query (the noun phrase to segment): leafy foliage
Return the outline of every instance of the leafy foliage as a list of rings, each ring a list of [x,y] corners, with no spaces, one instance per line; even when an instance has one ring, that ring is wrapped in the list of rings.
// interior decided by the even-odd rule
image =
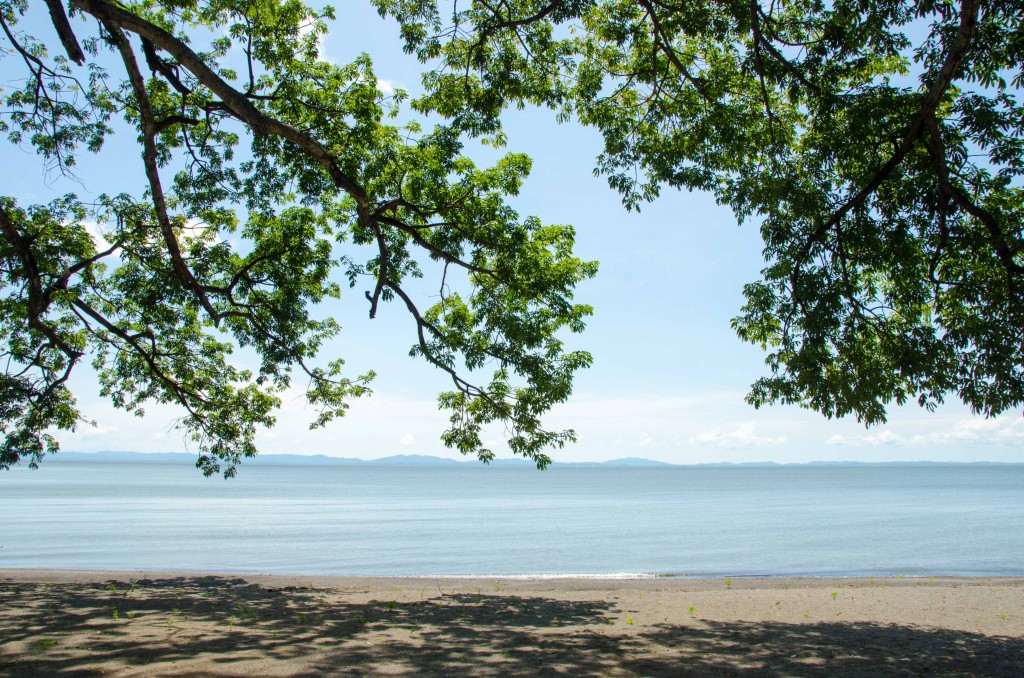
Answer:
[[[853,415],[869,424],[884,421],[888,403],[914,400],[931,409],[951,392],[982,414],[994,415],[1024,402],[1024,229],[1022,225],[1024,10],[1019,1],[795,0],[678,3],[661,0],[371,0],[382,14],[397,19],[407,49],[427,64],[422,97],[381,93],[368,56],[342,66],[319,60],[318,48],[334,10],[314,10],[297,0],[46,0],[48,15],[28,0],[0,0],[3,69],[11,71],[0,128],[10,143],[34,149],[50,171],[73,174],[80,153],[99,153],[112,134],[138,135],[146,183],[86,201],[70,194],[39,205],[0,196],[0,325],[7,367],[0,381],[0,468],[57,449],[52,431],[77,427],[81,419],[67,381],[76,364],[90,358],[112,403],[139,414],[149,402],[177,403],[185,411],[180,426],[199,448],[199,467],[211,474],[254,453],[255,431],[272,424],[281,393],[301,376],[319,427],[345,412],[348,400],[366,394],[372,374],[347,376],[341,359],[318,365],[314,359],[340,327],[315,315],[319,305],[366,280],[370,316],[389,301],[408,309],[417,331],[412,352],[447,373],[455,386],[439,400],[453,414],[445,443],[488,461],[482,427],[504,421],[512,449],[545,466],[547,449],[573,439],[573,432],[544,430],[540,417],[570,395],[573,376],[591,357],[563,349],[564,331],[580,332],[590,309],[573,301],[573,288],[597,269],[572,255],[573,230],[518,216],[507,204],[529,172],[529,158],[511,152],[490,168],[478,168],[462,152],[467,136],[502,146],[501,114],[508,106],[539,105],[601,131],[605,147],[595,167],[635,210],[668,187],[711,191],[741,219],[758,223],[765,245],[763,278],[745,287],[746,302],[733,325],[741,338],[767,349],[769,373],[752,385],[750,403],[797,403],[831,416]],[[443,268],[439,301],[421,310],[408,291],[429,260]],[[434,129],[395,122],[405,106],[446,120]],[[230,357],[237,346],[259,356],[258,369],[238,370]]]
[[[455,122],[424,132],[417,123],[392,124],[406,95],[381,93],[368,56],[342,66],[319,59],[318,46],[334,10],[314,10],[297,0],[151,0],[117,3],[106,0],[48,0],[49,18],[31,21],[40,3],[1,0],[4,80],[23,83],[6,91],[0,128],[11,144],[33,148],[52,171],[73,174],[80,153],[99,153],[113,133],[137,136],[142,160],[110,158],[110,162],[138,162],[146,183],[86,201],[69,194],[45,204],[20,205],[15,196],[0,197],[0,336],[6,370],[0,377],[0,469],[26,459],[32,466],[57,447],[53,433],[82,423],[67,378],[87,358],[99,374],[103,394],[119,407],[142,415],[147,403],[176,403],[184,413],[178,425],[197,447],[202,472],[233,474],[238,461],[255,453],[254,434],[272,423],[283,391],[302,378],[319,427],[345,412],[349,399],[367,394],[373,373],[347,377],[340,359],[320,365],[314,359],[340,326],[314,314],[319,305],[368,279],[367,303],[372,318],[381,303],[398,302],[410,312],[417,331],[412,352],[449,374],[454,386],[439,401],[452,412],[445,443],[487,461],[493,454],[481,443],[481,427],[504,421],[512,449],[544,466],[550,461],[544,450],[573,439],[573,431],[547,431],[540,416],[570,395],[574,371],[590,364],[589,354],[564,350],[562,331],[580,332],[591,309],[573,301],[573,287],[596,272],[596,264],[572,256],[573,229],[519,216],[505,201],[517,193],[531,166],[528,157],[509,153],[491,168],[480,168],[463,155],[463,126]],[[426,260],[444,266],[440,300],[420,310],[406,288]],[[237,346],[258,355],[258,369],[240,370],[231,360]],[[449,271],[463,273],[458,295],[447,282]],[[24,25],[44,25],[48,31],[25,32]]]
[[[533,103],[601,130],[605,145],[595,168],[633,209],[670,187],[711,191],[739,217],[760,223],[766,262],[762,279],[745,287],[746,303],[733,324],[739,336],[768,350],[769,374],[755,382],[747,399],[756,406],[776,402],[799,404],[831,416],[853,415],[869,424],[885,421],[887,403],[913,400],[930,409],[953,392],[974,410],[991,416],[1024,403],[1024,228],[1022,224],[1024,111],[1018,100],[1024,77],[1024,6],[1017,0],[941,0],[732,0],[720,3],[661,0],[540,0],[448,2],[433,0],[373,0],[380,12],[398,19],[407,50],[433,65],[418,108],[443,114],[472,134],[500,137],[503,109]]]

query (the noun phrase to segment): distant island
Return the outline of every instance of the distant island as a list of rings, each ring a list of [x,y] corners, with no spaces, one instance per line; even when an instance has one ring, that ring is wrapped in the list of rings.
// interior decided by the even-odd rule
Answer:
[[[592,468],[730,468],[841,467],[903,466],[910,467],[933,466],[1009,466],[1020,465],[1009,462],[987,462],[894,461],[874,462],[848,461],[816,461],[800,463],[781,463],[769,461],[749,462],[725,462],[678,464],[635,457],[629,457],[605,461],[554,461],[553,467]],[[462,467],[481,464],[478,460],[470,458],[462,460],[419,454],[402,454],[373,459],[319,455],[265,454],[244,460],[244,465],[271,466],[300,466],[319,465],[441,467]],[[46,458],[46,463],[70,462],[192,464],[197,457],[189,453],[152,453],[120,451],[83,452],[67,451]],[[534,467],[533,461],[519,458],[505,458],[492,460],[489,465],[497,467]]]

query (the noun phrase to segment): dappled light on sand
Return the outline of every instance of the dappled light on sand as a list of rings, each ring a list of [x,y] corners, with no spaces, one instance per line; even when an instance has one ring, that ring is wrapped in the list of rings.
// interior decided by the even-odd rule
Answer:
[[[582,582],[403,579],[347,579],[338,587],[268,585],[265,578],[208,576],[51,583],[7,579],[0,590],[0,675],[354,675],[659,676],[700,675],[877,676],[881,675],[1018,676],[1024,673],[1022,586],[1020,582],[965,584],[960,580],[897,582],[839,580],[752,582],[742,580],[723,582]]]

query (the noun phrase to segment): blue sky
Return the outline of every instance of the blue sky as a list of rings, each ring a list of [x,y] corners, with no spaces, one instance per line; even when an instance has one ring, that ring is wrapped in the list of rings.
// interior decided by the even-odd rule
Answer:
[[[628,213],[608,186],[591,172],[601,143],[596,132],[571,124],[558,126],[549,111],[513,111],[507,116],[508,150],[525,152],[534,158],[534,172],[514,204],[522,214],[576,226],[578,255],[602,262],[599,276],[579,288],[577,298],[596,307],[586,334],[570,337],[571,346],[592,351],[595,366],[579,375],[572,401],[555,409],[549,420],[551,427],[573,427],[580,442],[554,454],[556,460],[602,460],[633,455],[679,463],[726,461],[901,460],[1024,461],[1024,420],[1018,410],[991,421],[976,417],[956,402],[930,414],[916,407],[892,408],[889,425],[867,429],[852,420],[836,421],[793,407],[750,408],[742,399],[750,383],[765,372],[761,350],[740,342],[728,325],[742,303],[741,286],[759,277],[761,243],[756,224],[737,225],[733,215],[707,195],[671,191],[639,213]],[[259,436],[262,452],[377,457],[405,452],[457,457],[438,441],[447,419],[436,407],[434,396],[450,384],[442,373],[407,356],[414,330],[403,309],[392,303],[370,322],[360,287],[328,311],[345,327],[324,357],[344,356],[354,375],[372,367],[378,372],[374,397],[353,403],[349,415],[320,432],[306,430],[312,415],[295,394],[287,399],[276,428]],[[49,200],[50,194],[141,189],[142,167],[132,140],[124,135],[82,168],[82,187],[60,178],[46,181],[35,155],[5,146],[0,175],[6,192],[24,200]],[[59,436],[67,450],[179,451],[186,448],[171,423],[177,414],[169,408],[150,407],[144,420],[117,411],[97,398],[93,375],[82,369],[74,383],[83,410],[98,426]],[[347,2],[323,45],[325,57],[344,63],[363,51],[371,53],[382,86],[418,90],[420,66],[401,52],[396,27],[359,2]],[[482,160],[493,157],[493,151],[472,145],[469,152]],[[490,432],[494,449],[501,454],[500,429]]]

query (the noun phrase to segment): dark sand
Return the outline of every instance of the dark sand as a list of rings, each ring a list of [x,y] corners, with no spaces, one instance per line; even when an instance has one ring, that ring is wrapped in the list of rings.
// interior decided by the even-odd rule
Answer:
[[[1024,676],[1024,578],[782,579],[689,580],[685,579],[600,580],[407,579],[26,570],[0,570],[0,676],[212,676],[430,675],[521,676]]]

